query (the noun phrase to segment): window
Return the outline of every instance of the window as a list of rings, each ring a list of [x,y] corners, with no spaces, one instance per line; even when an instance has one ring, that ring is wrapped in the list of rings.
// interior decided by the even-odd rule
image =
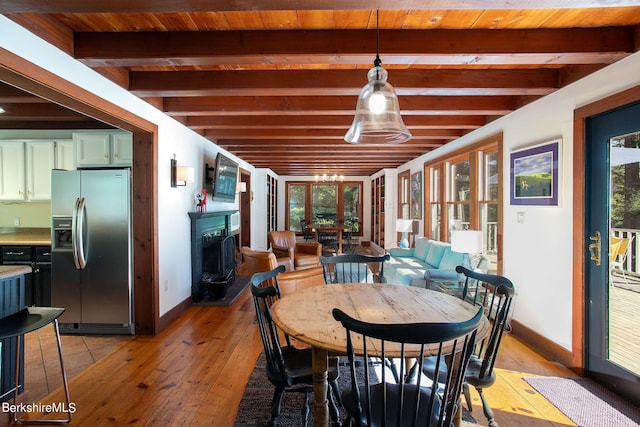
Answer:
[[[331,224],[336,222],[337,212],[337,185],[333,184],[312,184],[312,196],[311,217],[309,222],[315,222]]]
[[[354,182],[324,183],[308,182],[287,182],[287,212],[285,220],[288,229],[301,233],[301,220],[305,220],[307,224],[318,222],[330,223],[339,222],[351,222],[352,231],[356,235],[362,235],[362,182]]]
[[[498,179],[499,172],[498,167],[498,151],[480,153],[481,159],[481,177],[482,189],[479,202],[480,206],[480,221],[479,228],[483,233],[484,250],[491,260],[493,264],[497,262],[498,242],[498,210],[499,206],[498,199],[499,196]]]
[[[502,166],[501,157],[502,135],[500,134],[442,158],[425,164],[425,236],[443,241],[450,241],[450,230],[467,229],[482,230],[484,239],[484,253],[491,260],[490,271],[501,273],[501,240]]]
[[[448,231],[455,230],[460,230],[470,228],[470,217],[471,191],[470,162],[467,155],[467,159],[460,159],[448,164],[448,190],[446,203],[447,205],[447,217]],[[449,233],[447,238],[451,235]]]
[[[440,168],[429,168],[425,173],[427,180],[425,187],[425,199],[428,200],[425,217],[428,225],[425,232],[426,236],[433,239],[440,239],[441,229],[441,213],[440,180],[441,171]]]
[[[289,229],[301,233],[302,231],[301,221],[306,218],[306,185],[289,185],[288,192],[288,203],[289,225],[290,223]]]

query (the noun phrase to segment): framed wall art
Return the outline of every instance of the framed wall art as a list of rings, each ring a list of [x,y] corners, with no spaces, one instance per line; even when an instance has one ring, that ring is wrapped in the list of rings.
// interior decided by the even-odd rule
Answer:
[[[558,206],[559,157],[560,139],[512,152],[510,156],[510,187],[511,191],[510,204],[515,205]]]
[[[422,171],[411,174],[410,183],[410,219],[422,219]]]

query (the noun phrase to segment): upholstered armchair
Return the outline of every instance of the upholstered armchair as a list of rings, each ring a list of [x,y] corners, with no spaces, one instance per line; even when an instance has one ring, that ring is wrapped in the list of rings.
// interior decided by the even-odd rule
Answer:
[[[287,257],[293,260],[293,265],[296,270],[320,266],[319,258],[322,254],[322,245],[318,243],[314,242],[305,243],[301,242],[296,242],[296,236],[294,231],[285,230],[283,231],[272,231],[268,233],[268,241],[271,249],[278,259]]]
[[[244,264],[243,269],[247,275],[251,276],[256,273],[270,271],[281,265],[285,266],[286,271],[293,271],[293,263],[290,257],[283,257],[277,260],[275,254],[270,251],[258,251],[250,249],[249,247],[243,246],[241,249]]]

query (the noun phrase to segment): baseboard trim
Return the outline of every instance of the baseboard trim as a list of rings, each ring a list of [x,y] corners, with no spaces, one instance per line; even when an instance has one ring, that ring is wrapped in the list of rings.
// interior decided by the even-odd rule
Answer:
[[[546,358],[551,361],[557,362],[578,373],[582,368],[574,366],[574,360],[572,352],[559,345],[527,327],[514,320],[510,322],[512,329],[512,334],[520,339],[528,345],[532,349]]]
[[[158,333],[167,327],[171,323],[175,320],[183,313],[192,305],[192,300],[191,295],[159,318]]]

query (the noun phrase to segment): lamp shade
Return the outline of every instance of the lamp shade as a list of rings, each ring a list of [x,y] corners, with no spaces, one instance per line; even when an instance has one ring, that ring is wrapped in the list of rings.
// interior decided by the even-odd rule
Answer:
[[[483,252],[483,235],[481,231],[477,230],[451,230],[451,250],[459,253],[478,254]]]
[[[413,220],[405,219],[397,219],[396,224],[396,231],[405,233],[406,232],[412,232],[413,230]]]
[[[239,193],[243,193],[247,191],[247,186],[245,181],[239,181],[237,185],[236,192]]]
[[[178,166],[176,172],[176,179],[177,181],[181,181],[186,183],[195,181],[194,180],[194,168],[192,167]]]
[[[356,144],[362,143],[369,144],[394,143],[401,143],[409,140],[412,136],[402,120],[397,96],[393,88],[387,81],[388,73],[382,66],[376,64],[367,74],[368,82],[361,91],[358,97],[355,116],[351,126],[345,135],[344,140],[349,143]]]

